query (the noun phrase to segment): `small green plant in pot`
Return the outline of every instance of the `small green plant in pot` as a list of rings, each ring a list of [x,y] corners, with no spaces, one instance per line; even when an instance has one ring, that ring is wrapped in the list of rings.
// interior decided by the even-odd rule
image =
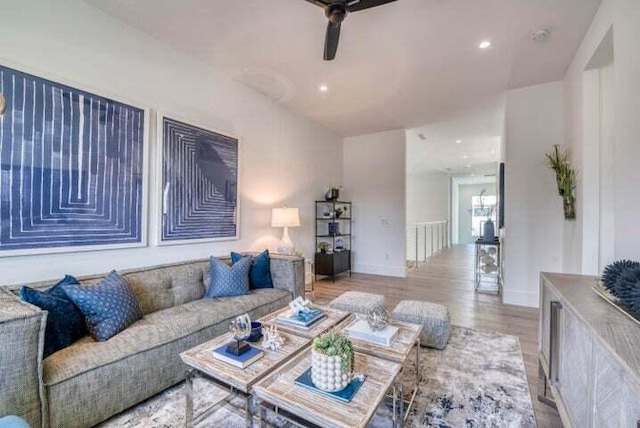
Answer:
[[[329,332],[319,336],[314,339],[312,347],[312,380],[315,386],[320,389],[325,391],[332,392],[339,391],[347,387],[352,380],[355,366],[353,343],[343,335],[333,332]]]
[[[575,191],[577,187],[577,171],[571,165],[568,152],[561,153],[558,145],[554,145],[554,151],[550,153],[545,154],[549,168],[555,172],[556,176],[556,181],[559,195],[563,198],[563,206],[565,219],[575,219],[576,215],[575,208]]]
[[[317,245],[317,246],[321,253],[326,253],[328,252],[330,248],[330,244],[326,242],[319,242]]]

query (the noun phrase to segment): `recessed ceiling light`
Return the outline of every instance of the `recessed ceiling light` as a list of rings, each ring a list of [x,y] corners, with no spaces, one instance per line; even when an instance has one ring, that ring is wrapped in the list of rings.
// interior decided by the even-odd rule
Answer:
[[[482,49],[486,49],[490,47],[491,46],[491,42],[487,40],[484,41],[483,41],[479,44],[479,48]]]
[[[458,139],[457,141],[456,139],[456,144],[461,144],[462,142],[462,140]]]
[[[471,177],[475,177],[477,175],[475,174],[471,174]]]
[[[319,91],[323,92],[327,92],[328,90],[328,86],[325,84],[323,84],[319,86]]]
[[[468,164],[467,163],[466,168],[470,168],[471,166],[472,165]]]
[[[464,156],[463,154],[463,159],[468,159],[469,157],[466,153]]]

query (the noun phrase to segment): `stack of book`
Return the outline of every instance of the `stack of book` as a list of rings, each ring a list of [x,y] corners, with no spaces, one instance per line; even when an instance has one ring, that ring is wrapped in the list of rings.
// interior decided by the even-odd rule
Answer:
[[[325,315],[323,311],[319,309],[313,309],[308,311],[304,311],[296,313],[291,310],[283,312],[277,316],[277,322],[283,325],[291,326],[303,329],[310,329],[313,324],[325,317]]]
[[[215,358],[221,361],[239,368],[243,369],[247,367],[264,356],[264,352],[257,348],[253,347],[248,351],[239,356],[227,351],[228,344],[226,344],[213,350],[211,354]]]

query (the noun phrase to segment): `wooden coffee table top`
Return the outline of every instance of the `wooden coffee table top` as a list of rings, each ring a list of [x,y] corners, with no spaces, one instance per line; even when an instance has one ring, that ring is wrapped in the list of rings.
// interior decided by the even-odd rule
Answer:
[[[321,320],[313,324],[311,328],[307,330],[283,324],[276,321],[277,316],[291,309],[287,305],[287,307],[267,315],[259,320],[261,322],[266,325],[276,325],[279,331],[282,331],[292,333],[296,335],[312,339],[334,327],[350,315],[348,312],[339,311],[325,307],[318,307],[323,310],[326,316]]]
[[[394,320],[389,320],[389,325],[393,326],[398,328],[398,332],[390,346],[386,346],[373,343],[350,337],[346,329],[354,324],[359,320],[367,319],[365,315],[352,314],[335,329],[343,334],[351,340],[356,351],[382,358],[399,363],[404,363],[412,350],[422,330],[422,326]]]
[[[292,356],[298,353],[310,344],[310,339],[296,335],[279,332],[285,340],[283,348],[279,351],[266,350],[261,347],[261,341],[250,344],[261,349],[266,353],[263,357],[244,369],[239,368],[216,359],[212,356],[213,350],[231,341],[233,337],[232,333],[227,333],[197,346],[180,354],[181,359],[186,364],[213,378],[217,379],[244,392],[248,393],[252,386],[266,375],[273,371]]]
[[[355,354],[355,372],[367,374],[367,378],[351,401],[346,403],[334,398],[326,396],[295,384],[295,379],[311,366],[311,350],[308,349],[285,364],[275,373],[265,378],[253,386],[253,391],[258,398],[319,426],[330,428],[363,427],[369,422],[386,393],[393,383],[401,368],[400,364],[357,352]]]

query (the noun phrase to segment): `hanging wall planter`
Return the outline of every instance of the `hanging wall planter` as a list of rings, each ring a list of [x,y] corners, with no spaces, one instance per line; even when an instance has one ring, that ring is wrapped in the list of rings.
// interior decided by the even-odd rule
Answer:
[[[554,145],[554,152],[545,154],[548,165],[556,174],[556,179],[558,191],[563,200],[564,216],[566,220],[572,220],[576,218],[575,203],[575,192],[577,185],[577,171],[571,165],[568,152],[560,153],[559,145]]]

